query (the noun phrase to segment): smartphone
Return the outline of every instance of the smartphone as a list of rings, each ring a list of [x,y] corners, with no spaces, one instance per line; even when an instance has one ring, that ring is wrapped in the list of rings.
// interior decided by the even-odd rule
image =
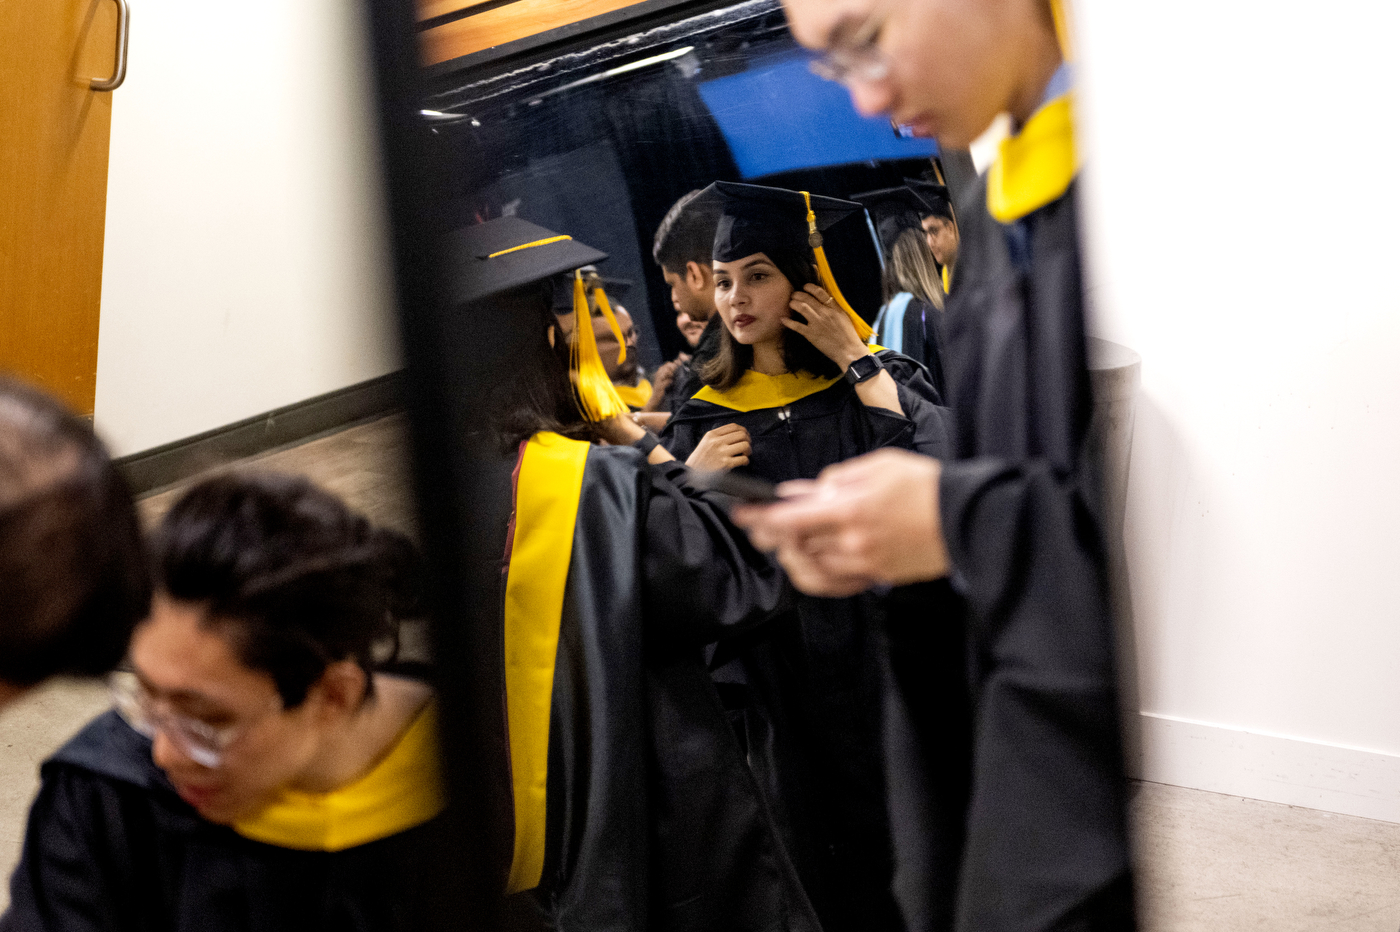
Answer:
[[[758,504],[771,503],[779,500],[775,485],[760,479],[730,471],[687,470],[690,484],[699,489],[718,492],[735,498],[747,503]]]

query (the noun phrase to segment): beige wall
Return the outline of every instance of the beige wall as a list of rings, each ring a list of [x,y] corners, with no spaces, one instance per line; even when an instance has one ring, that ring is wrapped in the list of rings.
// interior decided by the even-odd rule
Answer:
[[[1361,0],[1316,3],[1189,0],[1169,5],[1077,0],[1084,87],[1080,108],[1097,332],[1140,351],[1143,360],[1127,518],[1144,741],[1142,772],[1151,779],[1400,821],[1400,572],[1400,290],[1394,270],[1400,246],[1400,187],[1389,164],[1400,134],[1393,113],[1400,66],[1393,49],[1400,7]]]
[[[133,8],[129,78],[114,100],[95,422],[119,455],[140,451],[384,374],[398,367],[382,242],[377,172],[369,143],[368,78],[358,70],[362,57],[356,0],[252,0],[232,6],[169,0],[144,0]]]

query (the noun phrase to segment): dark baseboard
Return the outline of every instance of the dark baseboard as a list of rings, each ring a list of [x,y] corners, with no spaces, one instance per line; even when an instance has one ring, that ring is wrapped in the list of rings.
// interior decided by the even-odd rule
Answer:
[[[399,371],[146,451],[117,459],[116,463],[137,496],[149,493],[179,482],[205,470],[311,438],[392,413],[402,407],[403,373]]]

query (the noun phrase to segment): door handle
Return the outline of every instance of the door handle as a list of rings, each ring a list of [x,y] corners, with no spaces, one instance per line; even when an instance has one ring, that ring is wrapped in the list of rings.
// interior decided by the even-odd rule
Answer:
[[[120,87],[125,80],[127,69],[127,56],[129,37],[130,13],[126,0],[114,0],[118,10],[114,69],[112,76],[108,79],[93,78],[90,82],[90,89],[99,92],[111,92]]]

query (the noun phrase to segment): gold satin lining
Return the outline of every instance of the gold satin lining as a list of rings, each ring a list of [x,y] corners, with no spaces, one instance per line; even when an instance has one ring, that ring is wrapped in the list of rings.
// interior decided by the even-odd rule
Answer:
[[[642,378],[636,386],[615,385],[616,392],[628,406],[634,408],[643,408],[650,400],[653,388],[650,382]]]
[[[693,399],[704,401],[744,413],[789,405],[819,392],[838,382],[841,378],[823,378],[804,373],[768,375],[750,369],[745,371],[736,385],[722,392],[707,385],[694,395]],[[871,353],[886,351],[886,347],[873,343],[868,345]]]
[[[337,852],[394,835],[429,821],[443,810],[444,804],[437,755],[436,701],[429,701],[394,745],[392,751],[367,774],[345,787],[321,795],[285,789],[278,798],[255,816],[232,825],[236,833],[252,840],[294,850]]]
[[[1049,0],[1058,43],[1065,61],[1072,62],[1073,58],[1072,32],[1070,18],[1070,13],[1065,0]]]
[[[1078,167],[1073,124],[1073,94],[1066,94],[1042,106],[1026,123],[1019,133],[1001,143],[999,159],[988,170],[987,205],[992,216],[1001,223],[1011,223],[1053,202],[1065,194],[1076,174]]]
[[[553,237],[543,239],[520,245],[496,252],[488,255],[486,259],[491,259],[528,249],[552,244],[560,242],[573,240],[570,235],[558,235]]]
[[[786,406],[823,390],[836,383],[839,378],[821,378],[805,374],[767,375],[748,369],[735,386],[723,392],[706,386],[693,396],[695,400],[705,401],[741,412],[745,412]]]
[[[511,894],[539,886],[545,859],[548,749],[553,680],[565,590],[589,444],[542,431],[526,444],[517,481],[514,534],[506,586],[504,623],[506,707],[513,788],[515,832],[513,857],[506,891]]]
[[[941,270],[941,282],[945,295],[950,293],[951,288],[950,277],[950,267],[945,265]]]

